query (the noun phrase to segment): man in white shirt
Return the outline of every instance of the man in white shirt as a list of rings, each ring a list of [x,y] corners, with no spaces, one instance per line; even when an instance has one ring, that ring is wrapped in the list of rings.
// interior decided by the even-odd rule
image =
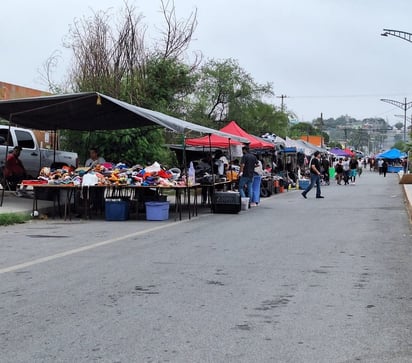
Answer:
[[[226,175],[226,171],[229,163],[228,160],[221,150],[216,150],[215,155],[215,159],[214,163],[217,167],[217,174],[221,176],[225,176]]]
[[[342,164],[343,166],[343,172],[344,184],[347,185],[349,184],[349,179],[350,167],[350,163],[347,157],[346,156]]]
[[[99,156],[98,154],[98,150],[96,148],[92,148],[89,150],[90,158],[86,160],[85,165],[87,167],[93,167],[99,164],[105,163],[105,159],[104,158]]]

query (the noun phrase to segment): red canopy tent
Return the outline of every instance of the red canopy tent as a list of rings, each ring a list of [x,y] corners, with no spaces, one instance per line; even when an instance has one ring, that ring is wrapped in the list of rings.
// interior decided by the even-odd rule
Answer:
[[[193,146],[199,146],[219,148],[229,148],[230,146],[237,145],[241,145],[243,144],[238,141],[234,140],[213,134],[197,138],[187,139],[185,141],[186,145]]]
[[[344,151],[346,153],[350,156],[354,156],[355,155],[349,148],[345,148]]]
[[[275,145],[273,143],[262,140],[254,136],[249,134],[238,125],[235,121],[232,121],[227,125],[219,130],[233,135],[244,137],[250,141],[249,145],[250,149],[274,149]],[[241,145],[241,143],[234,140],[227,139],[216,135],[211,135],[198,138],[186,139],[186,144],[192,146],[206,146],[226,148],[232,145]]]

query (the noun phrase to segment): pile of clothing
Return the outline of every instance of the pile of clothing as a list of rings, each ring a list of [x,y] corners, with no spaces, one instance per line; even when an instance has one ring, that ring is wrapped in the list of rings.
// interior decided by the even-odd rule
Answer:
[[[69,167],[64,167],[60,169],[52,169],[48,167],[43,167],[38,177],[36,183],[40,183],[58,185],[99,185],[103,186],[120,185],[151,186],[163,186],[167,187],[174,186],[185,185],[185,179],[176,174],[176,169],[172,170],[165,170],[157,161],[151,165],[144,167],[140,165],[136,165],[130,168],[121,163],[114,165],[109,163],[99,164],[91,168],[79,168],[75,170]],[[32,184],[30,181],[26,181],[25,185]]]

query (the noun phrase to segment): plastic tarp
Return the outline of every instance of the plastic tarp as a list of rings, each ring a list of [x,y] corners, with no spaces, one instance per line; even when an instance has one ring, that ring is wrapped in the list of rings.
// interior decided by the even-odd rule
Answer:
[[[252,149],[273,149],[276,147],[273,143],[259,139],[259,138],[249,134],[238,125],[235,121],[232,121],[227,125],[219,130],[221,131],[230,134],[245,138],[248,140],[249,146]],[[219,135],[210,135],[210,141],[208,136],[206,136],[199,138],[186,139],[186,144],[193,146],[208,146],[226,148],[230,145],[240,145],[240,143],[232,140],[224,139],[220,138]]]
[[[189,130],[202,134],[211,134],[226,138],[230,138],[239,142],[248,143],[248,139],[237,135],[233,135],[183,120],[158,112],[138,107],[96,92],[86,92],[61,95],[17,99],[0,101],[0,117],[20,126],[40,130],[52,130],[65,129],[82,131],[111,130],[146,127],[150,126],[163,127],[182,134]]]
[[[291,148],[296,148],[296,151],[304,154],[308,156],[312,155],[315,150],[312,148],[310,148],[304,143],[299,140],[294,140],[286,136],[286,147]]]

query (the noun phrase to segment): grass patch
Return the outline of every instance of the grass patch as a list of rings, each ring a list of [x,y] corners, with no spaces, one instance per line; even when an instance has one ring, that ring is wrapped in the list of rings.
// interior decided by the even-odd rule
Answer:
[[[31,219],[31,217],[29,214],[21,213],[2,213],[4,214],[0,214],[0,226],[4,226],[8,225],[25,223],[27,221]]]

